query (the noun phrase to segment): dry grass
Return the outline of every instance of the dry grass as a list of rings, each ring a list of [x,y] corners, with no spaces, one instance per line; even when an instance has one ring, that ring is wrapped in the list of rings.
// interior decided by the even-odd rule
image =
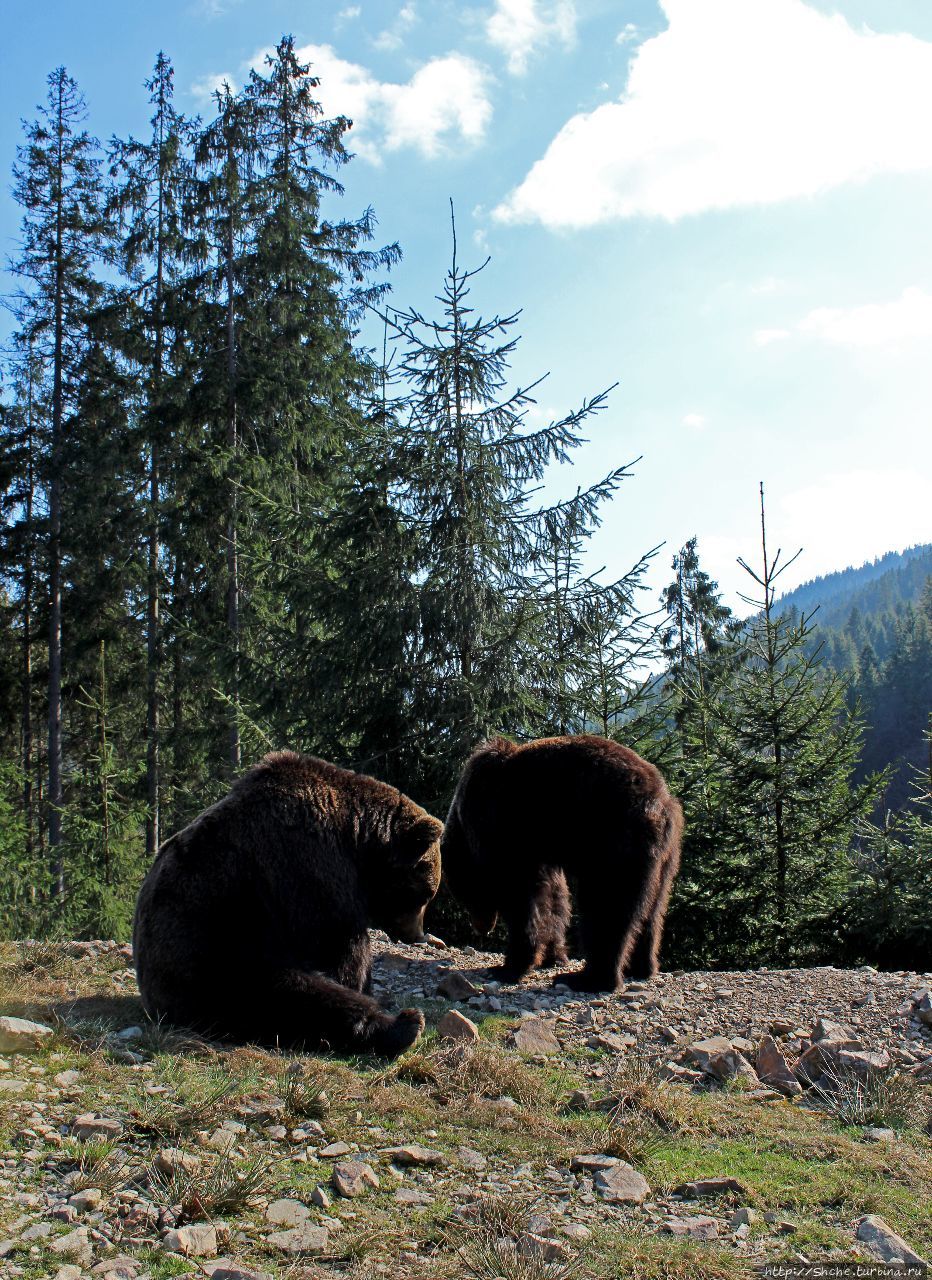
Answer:
[[[151,1094],[134,1090],[127,1099],[128,1109],[134,1127],[138,1132],[164,1139],[177,1139],[198,1130],[209,1127],[223,1117],[226,1103],[241,1091],[240,1083],[225,1067],[206,1064],[197,1075],[179,1076],[173,1089],[169,1083],[169,1093]]]
[[[481,1040],[469,1046],[440,1045],[407,1054],[391,1066],[376,1079],[384,1083],[396,1080],[423,1088],[431,1099],[445,1105],[453,1101],[491,1100],[509,1097],[523,1107],[534,1108],[546,1103],[548,1099],[542,1076],[529,1067],[516,1055],[496,1044]]]
[[[93,1188],[106,1192],[114,1190],[123,1185],[129,1178],[131,1169],[130,1157],[115,1142],[105,1139],[89,1139],[83,1141],[67,1137],[63,1142],[59,1158],[70,1174],[69,1185],[71,1193]]]
[[[913,1078],[898,1070],[879,1070],[870,1068],[862,1074],[850,1069],[833,1070],[826,1064],[824,1073],[829,1085],[814,1084],[808,1097],[846,1126],[891,1128],[895,1130],[922,1129],[931,1114],[928,1094]]]
[[[238,1162],[228,1155],[221,1155],[207,1170],[201,1169],[188,1173],[178,1167],[168,1176],[153,1168],[148,1175],[150,1195],[154,1203],[176,1210],[178,1223],[210,1219],[243,1212],[258,1200],[274,1191],[277,1181],[275,1162],[262,1153]]]
[[[568,1280],[582,1273],[584,1258],[580,1255],[568,1261],[546,1261],[542,1255],[527,1247],[527,1237],[530,1206],[512,1198],[496,1198],[479,1202],[475,1216],[467,1222],[450,1224],[443,1233],[444,1241],[466,1269],[464,1274],[476,1280]]]

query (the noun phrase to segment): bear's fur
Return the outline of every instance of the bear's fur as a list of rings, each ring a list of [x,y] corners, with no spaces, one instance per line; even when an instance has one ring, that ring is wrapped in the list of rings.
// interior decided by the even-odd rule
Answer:
[[[293,1048],[320,1047],[393,1056],[415,1042],[425,1025],[422,1013],[412,1008],[390,1017],[369,997],[371,964],[369,924],[409,943],[423,938],[423,913],[439,887],[441,823],[392,786],[314,758],[287,751],[270,754],[235,783],[230,793],[162,845],[140,891],[134,920],[133,947],[140,991],[148,1014],[216,1036]]]
[[[658,770],[630,749],[593,734],[542,739],[520,746],[499,737],[480,746],[468,760],[454,795],[441,844],[443,871],[452,892],[467,908],[479,932],[489,932],[500,913],[509,932],[502,977],[515,981],[535,966],[563,962],[570,905],[565,873],[575,880],[585,968],[555,979],[583,991],[613,991],[625,977],[646,978],[657,972],[659,946],[671,887],[679,865],[683,813]]]

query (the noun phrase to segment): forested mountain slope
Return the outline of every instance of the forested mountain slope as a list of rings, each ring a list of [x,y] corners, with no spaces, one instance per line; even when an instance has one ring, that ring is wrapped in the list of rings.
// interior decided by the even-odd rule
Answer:
[[[869,563],[813,580],[781,598],[779,605],[788,611],[811,613],[816,609],[814,642],[821,643],[825,660],[837,671],[851,674],[851,699],[859,699],[866,721],[865,745],[862,766],[863,774],[891,766],[892,772],[885,803],[896,808],[910,798],[915,770],[928,768],[928,748],[924,738],[932,711],[932,544],[887,554]]]

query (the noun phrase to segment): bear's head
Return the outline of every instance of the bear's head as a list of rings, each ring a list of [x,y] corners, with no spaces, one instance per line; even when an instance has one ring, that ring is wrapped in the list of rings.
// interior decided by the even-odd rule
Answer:
[[[506,739],[496,738],[478,747],[467,762],[456,789],[447,819],[441,844],[443,873],[451,892],[468,912],[474,928],[482,935],[491,932],[497,922],[498,904],[495,890],[499,879],[496,869],[492,862],[499,832],[499,801],[502,763],[518,748]]]
[[[443,831],[443,823],[403,796],[402,801],[391,823],[386,848],[381,856],[370,864],[367,889],[371,925],[383,930],[395,940],[412,943],[421,942],[424,937],[424,915],[439,886],[441,871],[440,839]]]

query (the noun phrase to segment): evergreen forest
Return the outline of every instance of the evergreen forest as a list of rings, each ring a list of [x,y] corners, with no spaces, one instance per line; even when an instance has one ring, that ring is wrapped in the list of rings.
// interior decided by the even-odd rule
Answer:
[[[760,527],[747,530],[746,619],[737,619],[702,566],[696,538],[674,553],[661,600],[645,588],[652,547],[620,579],[588,571],[587,544],[606,510],[636,479],[631,458],[583,490],[572,479],[574,452],[608,415],[612,387],[599,388],[543,427],[530,417],[537,387],[511,379],[519,315],[481,313],[484,263],[463,261],[452,220],[450,265],[434,299],[395,300],[388,284],[401,247],[382,242],[373,210],[344,211],[341,182],[351,122],[322,114],[314,76],[287,36],[240,91],[218,90],[208,119],[188,118],[175,107],[172,62],[160,53],[145,85],[152,125],[142,138],[95,139],[80,88],[63,67],[49,74],[45,100],[25,126],[12,177],[21,215],[10,332],[0,367],[0,937],[127,937],[137,888],[161,841],[225,792],[233,778],[269,750],[289,746],[386,779],[442,818],[466,756],[482,737],[594,732],[621,740],[661,766],[686,809],[687,834],[662,963],[668,968],[854,963],[927,969],[932,951],[932,827],[928,722],[932,698],[932,552],[926,546],[852,581],[822,580],[780,598],[781,576],[793,561],[768,543],[763,485]],[[440,895],[434,931],[471,941],[454,905]],[[560,499],[541,503],[543,478],[562,478]]]

